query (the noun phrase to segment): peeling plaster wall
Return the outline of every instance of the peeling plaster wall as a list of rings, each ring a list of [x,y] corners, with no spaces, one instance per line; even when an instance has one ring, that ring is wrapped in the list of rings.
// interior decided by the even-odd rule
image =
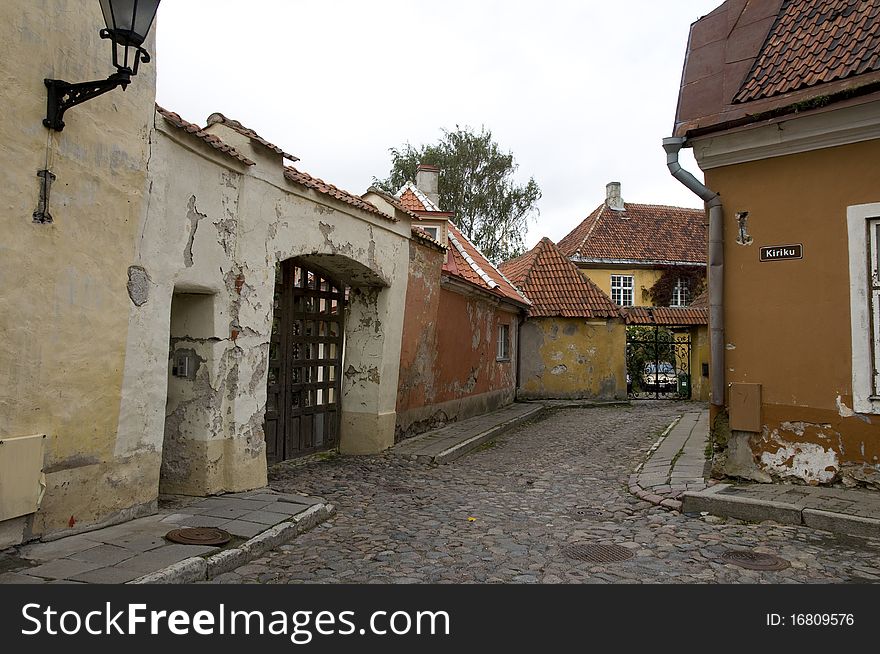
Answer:
[[[730,436],[736,452],[725,454],[717,467],[727,474],[772,480],[815,484],[841,482],[880,488],[880,416],[853,413],[848,236],[846,217],[847,206],[880,201],[877,160],[880,155],[880,139],[706,170],[706,184],[724,197],[726,384],[737,382],[762,384],[762,431],[758,433],[735,432]],[[759,247],[802,242],[803,260],[759,262]],[[749,211],[748,229],[753,241],[749,245],[737,243],[738,227],[735,213]]]
[[[280,158],[254,146],[231,129],[218,135],[258,163],[253,167],[239,165],[176,130],[157,115],[151,170],[153,197],[148,217],[142,227],[136,263],[150,275],[150,302],[129,308],[131,328],[118,450],[124,452],[151,450],[161,453],[161,491],[200,495],[255,488],[266,484],[264,424],[269,337],[272,320],[276,262],[298,257],[353,286],[347,320],[339,449],[354,453],[377,452],[393,444],[397,371],[407,270],[409,226],[372,217],[284,180]],[[177,353],[191,353],[195,369],[187,379],[171,375]]]
[[[413,241],[410,245],[410,263],[404,328],[401,350],[396,432],[398,440],[451,422],[496,409],[512,402],[515,396],[516,364],[516,336],[519,314],[511,307],[507,309],[475,290],[469,294],[455,286],[441,283],[441,268],[445,257],[443,253]],[[510,324],[511,361],[496,361],[497,333],[499,324]]]
[[[622,320],[591,320],[572,318],[547,318],[527,319],[521,330],[520,386],[517,395],[523,399],[582,398],[609,400],[626,399],[625,356],[626,330]]]
[[[149,128],[153,117],[156,65],[144,65],[125,93],[118,89],[71,109],[65,116],[66,129],[52,133],[41,124],[47,110],[44,77],[80,81],[105,78],[111,70],[109,45],[97,34],[104,21],[97,2],[6,0],[0,4],[0,76],[3,80],[3,119],[0,123],[0,222],[3,236],[0,246],[0,335],[0,437],[47,433],[45,468],[47,489],[39,511],[16,522],[25,524],[10,538],[0,537],[0,547],[14,541],[80,527],[137,506],[149,511],[157,452],[145,450],[135,456],[117,455],[115,447],[128,323],[128,272],[148,197],[146,166],[150,157]],[[33,223],[39,197],[38,171],[48,166],[56,176],[49,196],[53,224]],[[153,37],[145,46],[155,53]]]

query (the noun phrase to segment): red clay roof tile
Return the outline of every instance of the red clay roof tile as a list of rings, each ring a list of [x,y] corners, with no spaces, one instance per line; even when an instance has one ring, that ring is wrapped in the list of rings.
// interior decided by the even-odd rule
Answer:
[[[530,317],[547,317],[552,316],[594,318],[621,318],[620,309],[593,282],[582,275],[577,268],[559,249],[551,240],[545,237],[531,250],[525,254],[501,265],[502,272],[525,293],[532,303],[528,313]]]
[[[629,261],[661,264],[666,263],[684,262],[696,264],[705,264],[707,260],[707,235],[705,214],[703,210],[657,205],[625,203],[625,211],[616,211],[609,208],[603,203],[573,230],[559,242],[558,247],[565,256],[582,261]]]
[[[196,124],[190,123],[181,118],[178,114],[165,109],[157,104],[156,111],[172,125],[198,138],[219,151],[233,158],[246,165],[252,166],[256,163],[242,154],[232,146],[227,144],[215,135],[206,132]]]
[[[381,211],[373,204],[355,195],[341,189],[318,178],[312,176],[291,166],[286,166],[284,174],[288,180],[332,197],[360,209],[379,216],[391,222],[397,222],[397,219]]]
[[[217,112],[208,117],[207,124],[211,125],[220,123],[247,137],[280,155],[284,158],[293,162],[299,161],[299,158],[284,151],[277,146],[267,141],[256,133],[255,131],[246,127],[239,122],[228,118],[221,113]]]
[[[627,324],[636,325],[688,326],[708,325],[709,312],[708,308],[688,306],[690,307],[626,307],[622,309]]]

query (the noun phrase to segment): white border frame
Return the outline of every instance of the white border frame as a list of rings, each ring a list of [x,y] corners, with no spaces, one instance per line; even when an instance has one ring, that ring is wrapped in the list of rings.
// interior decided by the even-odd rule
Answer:
[[[868,237],[867,220],[880,218],[880,202],[849,206],[847,210],[847,221],[849,252],[851,329],[852,347],[852,387],[854,410],[860,413],[880,413],[880,397],[873,394],[873,354],[871,341],[873,330],[869,291],[868,268]]]

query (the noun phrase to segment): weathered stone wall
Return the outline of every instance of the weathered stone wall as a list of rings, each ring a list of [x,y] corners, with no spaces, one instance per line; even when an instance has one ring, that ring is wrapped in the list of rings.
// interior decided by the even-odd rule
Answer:
[[[502,304],[477,290],[466,290],[459,285],[442,283],[441,270],[444,254],[414,241],[410,244],[410,271],[401,354],[396,427],[398,440],[444,424],[496,409],[514,401],[516,377],[516,336],[519,314],[512,306]],[[496,361],[498,327],[501,323],[510,325],[511,360]]]
[[[0,334],[0,436],[12,437],[35,433],[46,433],[45,471],[47,488],[39,512],[0,526],[0,545],[152,508],[158,452],[147,449],[130,456],[115,452],[128,322],[128,273],[147,203],[149,144],[155,93],[155,63],[144,65],[124,94],[119,88],[67,111],[65,130],[52,133],[43,126],[47,94],[43,78],[63,79],[73,83],[106,78],[113,70],[109,42],[98,37],[103,20],[98,2],[7,0],[0,4],[0,77],[3,81],[3,119],[0,123],[0,222],[3,236],[0,246]],[[56,177],[48,199],[52,224],[36,224],[32,218],[40,197],[37,171],[48,167]],[[154,53],[152,37],[145,46]]]
[[[622,400],[627,398],[625,367],[626,331],[622,320],[591,320],[576,318],[548,318],[528,318],[521,328],[520,386],[517,395],[523,399],[552,398],[563,399],[576,398],[610,400]]]

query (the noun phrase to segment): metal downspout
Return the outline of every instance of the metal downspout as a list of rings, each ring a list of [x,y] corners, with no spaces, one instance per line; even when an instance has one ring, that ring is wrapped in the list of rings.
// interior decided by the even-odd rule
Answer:
[[[667,154],[667,166],[672,176],[704,201],[709,211],[709,244],[708,263],[709,311],[711,375],[710,383],[711,391],[711,403],[717,407],[725,407],[725,387],[723,289],[724,267],[723,238],[723,208],[720,196],[695,178],[692,174],[681,167],[678,160],[678,155],[685,142],[683,137],[663,138],[663,147]]]

